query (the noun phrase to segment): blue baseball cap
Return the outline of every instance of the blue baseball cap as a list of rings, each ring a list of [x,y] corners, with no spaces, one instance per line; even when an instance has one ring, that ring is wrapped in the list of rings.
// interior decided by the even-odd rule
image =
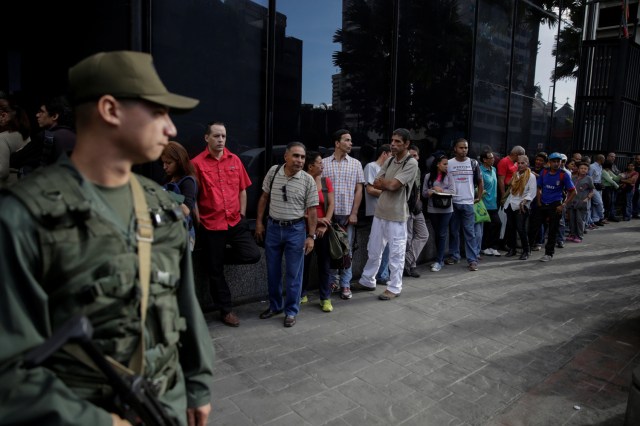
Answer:
[[[548,156],[549,160],[559,159],[560,160],[562,159],[562,155],[560,153],[556,152],[553,153]]]

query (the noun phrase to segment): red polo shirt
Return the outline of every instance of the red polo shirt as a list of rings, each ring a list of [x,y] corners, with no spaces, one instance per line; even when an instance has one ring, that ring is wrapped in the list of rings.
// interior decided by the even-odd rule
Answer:
[[[198,195],[198,203],[200,222],[205,229],[214,231],[221,230],[227,230],[229,226],[234,226],[241,220],[240,209],[239,193],[252,184],[240,159],[234,154],[225,148],[221,157],[217,159],[210,154],[210,150],[206,149],[192,160],[199,180],[200,187]]]

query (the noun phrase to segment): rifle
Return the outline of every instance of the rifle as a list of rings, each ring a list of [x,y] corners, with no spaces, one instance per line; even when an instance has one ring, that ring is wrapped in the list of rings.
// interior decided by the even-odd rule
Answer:
[[[26,368],[33,368],[40,365],[55,352],[69,342],[78,344],[106,377],[114,390],[116,395],[114,402],[122,417],[135,425],[157,426],[179,426],[178,420],[168,414],[157,398],[153,385],[145,378],[136,374],[130,375],[121,375],[112,366],[92,340],[93,328],[88,318],[81,315],[77,315],[68,320],[45,342],[28,353],[24,364]]]

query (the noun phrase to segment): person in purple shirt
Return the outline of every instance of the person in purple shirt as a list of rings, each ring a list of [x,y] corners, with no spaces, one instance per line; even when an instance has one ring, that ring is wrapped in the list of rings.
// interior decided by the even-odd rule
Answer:
[[[572,181],[570,173],[560,169],[560,162],[563,156],[559,153],[555,152],[549,156],[549,169],[544,169],[537,178],[537,201],[538,209],[534,218],[534,225],[532,228],[534,234],[528,241],[537,241],[540,225],[548,220],[549,225],[547,242],[545,246],[545,254],[539,261],[546,262],[551,261],[554,253],[557,234],[562,213],[565,205],[571,202],[575,195],[575,187]],[[567,198],[563,201],[566,190]]]

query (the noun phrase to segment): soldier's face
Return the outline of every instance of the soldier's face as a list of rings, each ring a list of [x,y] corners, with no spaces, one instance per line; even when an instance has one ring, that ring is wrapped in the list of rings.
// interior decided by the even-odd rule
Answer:
[[[168,144],[169,138],[175,137],[177,133],[176,127],[169,116],[169,108],[146,101],[126,100],[117,102],[122,111],[120,118],[120,136],[117,141],[125,156],[135,164],[158,160],[164,149]]]

